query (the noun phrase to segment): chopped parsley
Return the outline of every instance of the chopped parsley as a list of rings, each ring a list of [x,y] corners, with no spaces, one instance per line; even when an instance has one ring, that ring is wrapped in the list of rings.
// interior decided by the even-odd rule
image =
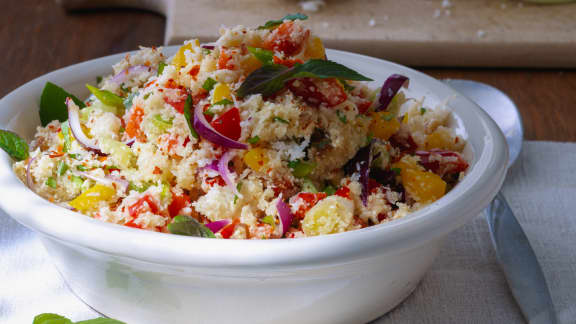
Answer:
[[[278,122],[284,123],[285,124],[289,124],[289,121],[286,120],[280,117],[276,116],[274,118],[273,116],[273,121]]]

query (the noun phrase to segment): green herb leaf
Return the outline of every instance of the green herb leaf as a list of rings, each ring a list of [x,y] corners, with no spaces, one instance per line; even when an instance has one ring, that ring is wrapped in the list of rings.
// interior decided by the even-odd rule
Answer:
[[[78,187],[82,186],[84,182],[84,180],[80,177],[72,174],[70,179],[75,186]]]
[[[423,115],[426,113],[427,109],[423,107],[421,108],[420,109],[420,114]]]
[[[234,195],[233,205],[234,204],[236,204],[238,200],[238,196],[236,195]]]
[[[125,108],[122,97],[119,96],[107,90],[102,90],[88,84],[86,84],[86,86],[93,95],[99,100],[106,105],[113,106],[119,108]]]
[[[390,113],[386,113],[388,114],[382,114],[380,115],[382,119],[386,121],[390,121],[394,118],[394,114]]]
[[[305,20],[309,17],[305,15],[300,13],[295,13],[297,14],[289,14],[280,19],[267,21],[264,25],[258,27],[257,29],[261,30],[262,29],[272,29],[278,26],[284,22],[286,20],[294,21],[295,20]]]
[[[392,171],[396,173],[396,175],[400,175],[401,171],[401,168],[391,168],[391,172]]]
[[[188,125],[192,136],[198,140],[199,136],[195,129],[194,130],[192,119],[193,118],[191,110],[192,104],[192,98],[189,94],[185,102],[184,109],[184,114]]]
[[[260,219],[260,222],[266,224],[268,224],[274,227],[275,227],[275,218],[273,216],[269,215],[266,216]]]
[[[208,77],[204,83],[203,82],[202,88],[207,91],[210,92],[217,83],[215,80],[209,77]]]
[[[293,160],[288,163],[288,165],[292,170],[292,174],[297,178],[303,178],[310,174],[315,168],[316,164],[312,162],[308,162],[300,160]]]
[[[345,124],[347,123],[347,118],[345,114],[339,110],[336,110],[336,113],[340,121]]]
[[[247,142],[251,144],[255,144],[259,142],[260,139],[259,136],[255,136],[250,138],[249,139],[248,137]]]
[[[69,168],[67,164],[63,161],[60,161],[57,168],[57,173],[59,176],[63,176]]]
[[[127,93],[131,91],[126,87],[125,88],[125,84],[123,83],[121,83],[120,88],[122,92]]]
[[[143,97],[143,100],[145,100],[149,98],[151,94],[151,92],[146,93]]]
[[[164,69],[167,65],[165,62],[160,62],[158,66],[157,75],[158,76],[159,76],[163,73]]]
[[[72,154],[68,154],[69,157],[73,159],[78,160],[82,157],[79,156],[79,154],[75,154],[71,153]]]
[[[33,324],[73,324],[73,322],[69,319],[60,315],[51,313],[44,313],[38,315],[34,317]]]
[[[286,120],[280,117],[276,116],[274,118],[273,116],[273,121],[278,122],[284,123],[285,124],[289,124],[289,121]]]
[[[21,138],[16,134],[10,131],[4,130],[0,130],[0,146],[9,156],[15,160],[19,161],[27,159],[29,155],[29,149],[28,145],[25,140]]]
[[[139,186],[132,182],[130,182],[129,185],[129,191],[133,190],[141,193],[146,191],[151,185],[151,183],[144,183],[140,186]]]
[[[78,171],[87,171],[87,167],[83,165],[77,165],[76,168]]]
[[[96,79],[96,83],[99,84],[102,82],[103,78],[102,76],[97,76]]]
[[[45,183],[45,184],[53,189],[56,189],[57,185],[57,184],[56,180],[52,177],[48,177]]]
[[[290,79],[294,72],[292,68],[290,69],[282,65],[275,64],[273,65],[265,65],[251,73],[245,80],[237,91],[237,95],[240,97],[244,97],[251,94],[261,94],[266,97],[271,95],[282,89],[284,87],[284,83]]]
[[[126,324],[126,323],[121,321],[109,318],[104,318],[100,317],[94,319],[76,322],[75,324]]]
[[[68,110],[65,102],[67,97],[70,97],[80,108],[84,108],[86,105],[79,99],[58,86],[50,82],[47,82],[41,95],[39,113],[42,126],[45,126],[53,120],[58,120],[62,122],[66,121],[68,118]]]
[[[212,104],[211,106],[222,105],[227,105],[234,104],[234,102],[226,98],[225,98],[221,100]]]
[[[215,238],[214,233],[204,225],[200,223],[192,217],[184,215],[177,215],[167,227],[170,233],[180,235],[202,237]]]
[[[173,118],[167,119],[169,120],[164,120],[161,115],[162,114],[157,114],[152,117],[151,121],[154,126],[161,132],[165,132],[173,126]]]
[[[274,51],[267,50],[265,49],[252,47],[248,46],[248,51],[252,54],[263,64],[273,64]]]
[[[286,82],[293,79],[302,77],[319,78],[337,78],[343,80],[370,81],[373,80],[360,74],[338,63],[332,61],[317,59],[312,59],[303,64],[298,64],[290,68],[277,64],[265,65],[251,73],[245,80],[237,91],[238,97],[244,97],[251,94],[261,94],[266,97],[272,95],[283,88]]]

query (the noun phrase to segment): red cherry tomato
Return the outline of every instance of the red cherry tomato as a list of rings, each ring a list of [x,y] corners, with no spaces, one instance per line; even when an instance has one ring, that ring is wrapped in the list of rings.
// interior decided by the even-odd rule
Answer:
[[[233,140],[237,140],[241,137],[240,117],[239,110],[234,107],[227,111],[223,114],[211,122],[212,127],[221,134]]]

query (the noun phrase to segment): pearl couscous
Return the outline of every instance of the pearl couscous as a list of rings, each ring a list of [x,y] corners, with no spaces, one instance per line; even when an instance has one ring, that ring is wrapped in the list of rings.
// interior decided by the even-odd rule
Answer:
[[[407,98],[401,87],[408,85],[408,78],[393,74],[380,89],[371,89],[363,82],[371,79],[327,59],[322,42],[304,25],[305,15],[290,15],[256,28],[239,26],[220,29],[220,37],[215,43],[202,44],[197,40],[186,41],[173,57],[166,58],[158,48],[142,48],[114,65],[112,74],[99,79],[95,87],[88,87],[93,94],[84,102],[66,94],[59,102],[68,113],[64,118],[47,119],[44,126],[38,128],[28,157],[14,164],[16,174],[42,197],[95,219],[140,229],[193,236],[244,239],[292,238],[339,233],[387,222],[399,218],[440,198],[456,184],[469,165],[461,155],[465,142],[450,129],[450,111],[442,107],[424,108],[421,101]],[[43,98],[50,95],[47,84]]]

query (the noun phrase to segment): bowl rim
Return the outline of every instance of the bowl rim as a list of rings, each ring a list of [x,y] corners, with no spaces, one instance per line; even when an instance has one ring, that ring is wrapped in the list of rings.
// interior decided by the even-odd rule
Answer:
[[[475,162],[460,183],[441,199],[405,217],[382,224],[343,233],[294,239],[264,240],[215,240],[154,232],[131,228],[86,217],[79,217],[77,213],[51,203],[38,196],[18,179],[12,170],[12,162],[6,153],[0,153],[0,191],[7,194],[0,195],[0,206],[12,217],[24,225],[54,239],[72,246],[79,246],[104,253],[152,263],[179,266],[242,268],[254,269],[262,267],[300,268],[342,263],[386,253],[392,253],[417,246],[441,237],[454,230],[476,215],[493,199],[504,180],[508,155],[506,142],[499,128],[483,110],[470,100],[460,95],[460,106],[452,105],[453,111],[465,110],[475,118],[474,122],[484,142],[483,150],[474,152]],[[88,67],[109,67],[131,51],[99,58],[68,66],[41,76],[19,87],[0,100],[0,114],[5,111],[4,107],[18,101],[19,97],[50,80],[79,72]],[[444,83],[416,70],[388,61],[359,54],[335,50],[327,50],[327,54],[337,59],[352,60],[368,64],[385,66],[396,73],[404,73],[445,92],[459,95],[456,91]],[[165,47],[165,53],[174,53],[178,46]],[[27,201],[26,207],[12,203],[23,198]],[[475,199],[464,199],[468,195]],[[55,222],[65,226],[54,226]]]

